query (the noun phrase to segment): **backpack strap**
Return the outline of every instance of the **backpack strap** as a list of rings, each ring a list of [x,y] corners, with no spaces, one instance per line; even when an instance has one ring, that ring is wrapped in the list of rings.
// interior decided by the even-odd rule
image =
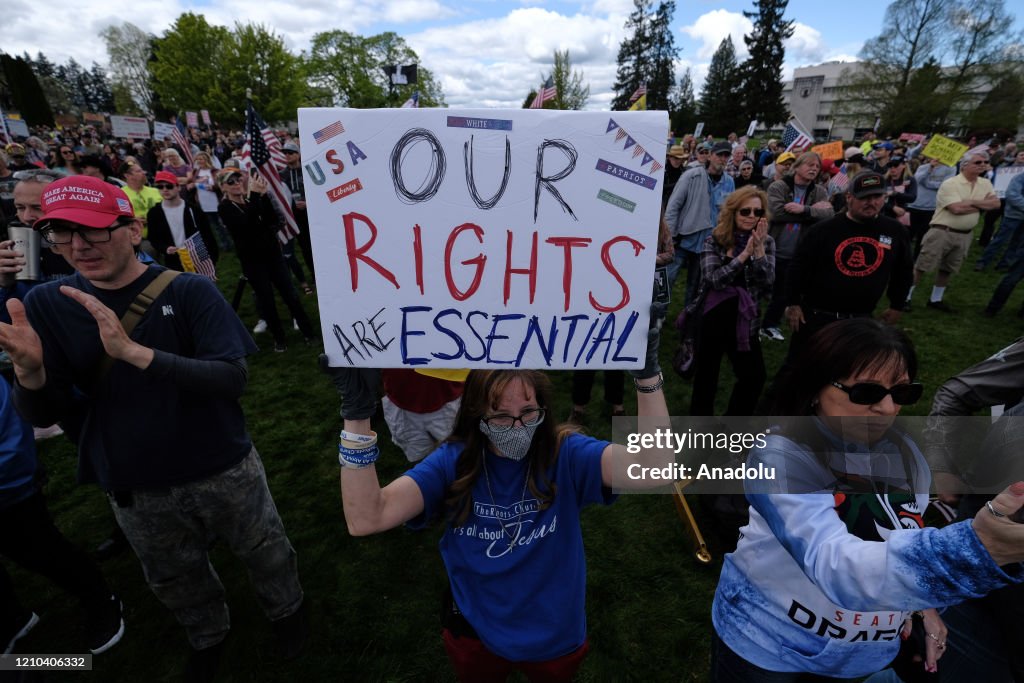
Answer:
[[[167,287],[175,277],[181,274],[178,270],[164,270],[138,294],[119,321],[129,337],[135,328],[144,316],[152,304]],[[105,353],[95,375],[95,383],[101,381],[109,371],[113,364],[114,359]]]

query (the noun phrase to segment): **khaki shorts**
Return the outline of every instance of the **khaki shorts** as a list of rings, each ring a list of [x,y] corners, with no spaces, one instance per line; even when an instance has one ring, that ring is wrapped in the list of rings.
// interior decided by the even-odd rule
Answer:
[[[958,233],[936,228],[931,228],[925,234],[921,243],[921,250],[914,266],[915,270],[926,272],[931,272],[937,269],[941,272],[953,274],[957,273],[966,256],[973,239],[973,232]]]
[[[447,438],[451,433],[462,397],[454,399],[436,411],[428,413],[416,413],[399,408],[385,396],[382,400],[384,417],[390,431],[393,442],[403,451],[410,462],[418,462],[436,449],[440,442]]]

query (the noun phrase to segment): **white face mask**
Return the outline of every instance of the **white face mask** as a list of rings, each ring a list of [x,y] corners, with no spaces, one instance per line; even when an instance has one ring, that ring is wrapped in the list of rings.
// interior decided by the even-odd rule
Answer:
[[[521,461],[526,455],[530,447],[534,433],[539,425],[543,422],[543,418],[532,425],[523,425],[503,431],[495,431],[482,419],[479,424],[480,431],[488,437],[497,450],[497,455],[516,461]]]

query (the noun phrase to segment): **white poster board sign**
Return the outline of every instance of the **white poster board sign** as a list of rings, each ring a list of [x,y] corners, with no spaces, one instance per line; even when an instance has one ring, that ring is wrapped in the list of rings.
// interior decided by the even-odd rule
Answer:
[[[150,132],[149,123],[147,118],[112,115],[110,118],[113,136],[119,138],[142,139],[146,139],[150,138]]]
[[[6,125],[10,134],[15,137],[26,138],[30,136],[29,128],[26,121],[19,119],[5,118]]]
[[[666,112],[568,112],[549,110],[299,109],[299,130],[325,349],[331,366],[472,368],[639,368],[644,361],[659,223],[667,117]]]
[[[996,169],[993,182],[994,193],[1001,199],[1005,198],[1005,194],[1011,180],[1019,174],[1024,172],[1024,166],[1013,166],[1009,167],[1003,167]]]
[[[174,124],[164,122],[154,121],[153,125],[154,129],[154,138],[158,140],[173,140],[173,132],[175,128]]]

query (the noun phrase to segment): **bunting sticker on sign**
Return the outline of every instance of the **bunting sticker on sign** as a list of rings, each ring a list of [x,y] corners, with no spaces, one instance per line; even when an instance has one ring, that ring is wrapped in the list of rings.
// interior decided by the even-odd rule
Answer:
[[[657,248],[663,166],[648,150],[661,150],[668,130],[666,112],[570,112],[550,110],[460,110],[395,108],[379,110],[299,109],[299,123],[303,165],[325,348],[331,366],[447,368],[637,368],[643,365]]]

